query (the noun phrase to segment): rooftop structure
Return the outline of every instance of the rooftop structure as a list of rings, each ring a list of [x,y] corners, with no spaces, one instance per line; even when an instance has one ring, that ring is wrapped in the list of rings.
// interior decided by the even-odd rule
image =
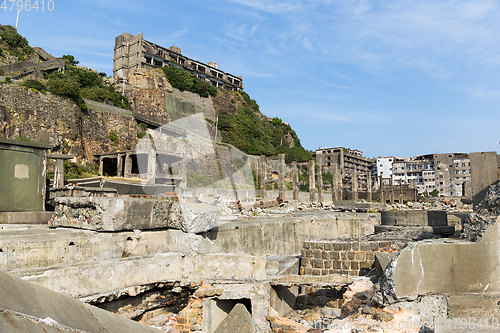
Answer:
[[[151,69],[160,68],[164,66],[171,66],[183,69],[195,75],[203,81],[210,83],[213,87],[225,87],[234,90],[240,90],[244,88],[243,81],[241,76],[237,76],[221,71],[218,67],[217,63],[209,62],[206,64],[189,58],[181,54],[181,49],[174,46],[167,48],[161,46],[143,39],[143,33],[136,36],[126,33],[116,37],[115,42],[113,62],[113,76],[115,79],[126,78],[131,74],[134,69],[143,68]]]

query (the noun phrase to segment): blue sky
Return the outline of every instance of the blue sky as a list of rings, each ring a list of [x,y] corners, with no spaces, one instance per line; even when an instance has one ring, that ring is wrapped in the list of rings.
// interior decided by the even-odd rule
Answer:
[[[358,1],[324,0],[217,0],[148,1],[53,0],[53,11],[24,11],[20,13],[18,30],[34,46],[39,46],[56,56],[71,54],[84,65],[111,74],[114,38],[124,32],[133,34],[144,33],[144,38],[166,47],[179,46],[185,56],[204,62],[215,61],[223,71],[243,76],[246,92],[259,103],[262,112],[268,116],[281,118],[292,126],[306,149],[343,146],[362,150],[365,156],[411,156],[429,153],[499,151],[500,131],[500,1],[484,0],[463,1],[409,0]],[[15,25],[17,12],[0,9],[0,23]]]

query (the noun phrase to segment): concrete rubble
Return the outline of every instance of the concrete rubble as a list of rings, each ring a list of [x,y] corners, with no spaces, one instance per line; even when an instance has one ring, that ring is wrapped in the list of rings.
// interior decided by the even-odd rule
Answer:
[[[283,201],[278,199],[234,201],[215,195],[198,195],[193,202],[177,202],[182,198],[119,196],[108,194],[77,192],[81,195],[52,198],[55,209],[48,228],[35,225],[29,229],[13,225],[0,229],[0,266],[12,275],[69,295],[165,332],[261,332],[272,333],[363,332],[433,332],[438,320],[446,318],[451,311],[469,314],[462,307],[469,299],[468,293],[500,292],[500,285],[495,282],[497,258],[480,260],[480,253],[493,253],[500,230],[493,222],[498,214],[500,188],[496,185],[491,187],[478,212],[469,216],[469,205],[446,200],[429,203],[409,202],[405,204],[375,205],[365,202],[344,203]],[[464,222],[464,235],[475,235],[476,243],[457,238]],[[497,299],[486,295],[481,304],[489,304]],[[471,221],[480,221],[481,228],[471,228]],[[39,252],[40,244],[46,244],[45,251]],[[468,265],[457,264],[467,259]],[[483,313],[479,306],[474,313]],[[21,229],[26,234],[18,237]]]
[[[141,230],[169,228],[180,230],[189,233],[198,233],[212,229],[217,222],[220,215],[219,210],[207,205],[192,203],[181,203],[165,200],[119,197],[60,197],[54,199],[55,211],[49,222],[50,227],[70,227],[90,230],[105,231]]]

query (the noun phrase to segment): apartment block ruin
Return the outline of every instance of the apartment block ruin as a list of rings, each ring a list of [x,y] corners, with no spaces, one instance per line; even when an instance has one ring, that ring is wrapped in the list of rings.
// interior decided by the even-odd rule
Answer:
[[[368,173],[371,171],[374,160],[362,156],[362,151],[343,147],[337,147],[335,148],[322,148],[313,152],[313,156],[316,160],[319,166],[325,166],[329,167],[335,165],[337,165],[341,173],[345,177],[350,178],[354,170],[358,175],[363,175]]]
[[[419,194],[430,193],[435,190],[438,190],[440,196],[466,196],[470,197],[471,167],[470,156],[465,153],[451,153],[446,154],[430,154],[413,157],[378,157],[373,168],[373,173],[379,176],[383,175],[384,177],[393,179],[393,181],[399,182],[413,186],[418,189]]]
[[[218,64],[214,62],[205,63],[191,59],[181,54],[181,49],[175,46],[166,48],[151,42],[144,39],[142,33],[136,36],[126,33],[124,33],[115,39],[114,55],[113,60],[113,76],[115,79],[128,78],[134,69],[138,69],[142,68],[151,69],[160,68],[164,66],[171,66],[183,69],[195,75],[201,80],[209,83],[215,87],[225,87],[232,90],[240,90],[244,88],[242,76],[236,76],[222,71],[218,68]]]

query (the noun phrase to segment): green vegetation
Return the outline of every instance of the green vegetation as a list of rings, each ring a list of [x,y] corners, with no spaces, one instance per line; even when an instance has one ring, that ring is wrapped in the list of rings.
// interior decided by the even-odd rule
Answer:
[[[312,159],[311,153],[303,148],[300,144],[300,141],[296,134],[289,125],[282,122],[280,118],[275,118],[270,122],[260,113],[258,104],[244,92],[240,91],[240,94],[243,99],[243,106],[239,106],[236,114],[224,114],[219,116],[218,128],[222,134],[223,142],[231,144],[248,154],[255,155],[262,155],[285,154],[286,162],[297,161],[304,161]],[[291,136],[296,146],[290,147],[286,136]]]
[[[7,43],[9,54],[18,58],[19,61],[23,61],[27,59],[33,53],[33,49],[29,46],[28,42],[25,38],[18,34],[16,28],[10,25],[0,25],[0,36],[3,42]],[[3,51],[0,56],[4,57]]]
[[[75,103],[79,104],[83,111],[88,110],[83,101],[84,98],[100,102],[111,102],[114,106],[126,109],[130,109],[130,103],[127,98],[122,95],[111,87],[107,87],[103,84],[103,80],[99,74],[87,69],[76,67],[77,62],[72,55],[65,55],[62,57],[66,62],[66,69],[64,73],[58,72],[57,71],[46,75],[47,83],[47,90],[56,95],[68,97],[72,99]]]
[[[143,123],[139,123],[138,126],[137,137],[140,139],[147,135],[147,124]]]
[[[115,130],[111,130],[108,135],[108,139],[112,141],[115,146],[118,146],[118,142],[119,140],[117,134],[113,131]]]
[[[83,166],[79,166],[78,164],[68,161],[64,161],[64,179],[74,179],[89,178],[99,176],[99,174],[97,170],[93,168],[88,168]],[[48,171],[46,178],[49,179],[54,179],[54,171]]]
[[[206,82],[201,81],[198,77],[182,69],[175,67],[168,66],[164,66],[162,69],[168,81],[172,86],[172,87],[180,90],[181,91],[188,91],[196,93],[202,97],[217,96],[217,89]]]
[[[33,142],[33,140],[32,140],[28,137],[21,135],[19,135],[15,137],[15,140],[18,141],[29,142]]]
[[[41,82],[37,80],[28,79],[24,84],[25,87],[34,89],[38,91],[46,91],[47,89],[47,87]]]
[[[436,189],[434,189],[431,193],[430,191],[430,195],[434,197],[438,197],[439,193],[440,192]]]

